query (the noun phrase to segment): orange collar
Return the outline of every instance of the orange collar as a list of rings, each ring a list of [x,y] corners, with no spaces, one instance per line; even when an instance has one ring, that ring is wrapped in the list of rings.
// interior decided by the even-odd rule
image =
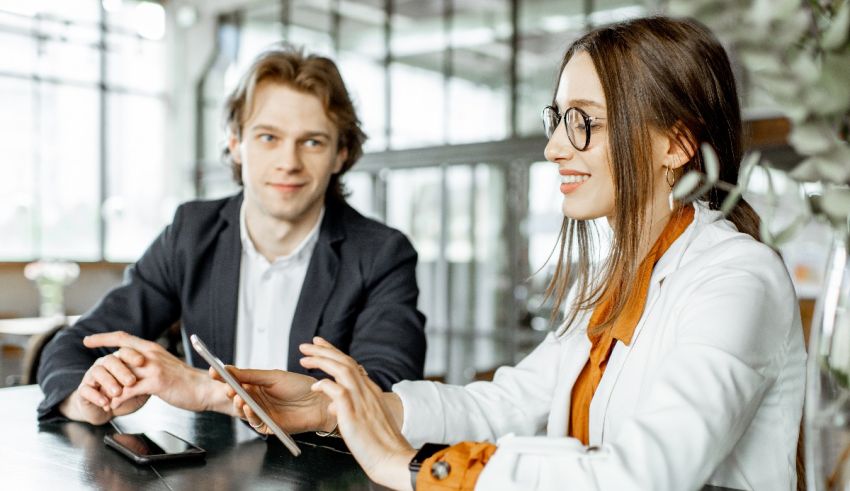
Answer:
[[[662,232],[639,266],[636,276],[636,288],[630,296],[622,313],[615,321],[611,328],[611,336],[627,345],[630,344],[634,330],[644,310],[652,272],[657,262],[669,248],[691,223],[694,217],[694,210],[693,206],[688,206],[672,216]],[[602,300],[593,312],[589,321],[589,328],[607,321],[615,298],[611,295]]]

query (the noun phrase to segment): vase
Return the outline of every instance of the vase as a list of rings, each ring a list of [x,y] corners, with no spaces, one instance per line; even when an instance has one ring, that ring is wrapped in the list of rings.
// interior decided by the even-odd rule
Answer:
[[[805,414],[806,483],[808,491],[850,491],[850,388],[847,383],[850,372],[850,265],[848,261],[848,233],[835,231],[826,269],[824,285],[817,300],[811,326],[807,367],[807,384]]]

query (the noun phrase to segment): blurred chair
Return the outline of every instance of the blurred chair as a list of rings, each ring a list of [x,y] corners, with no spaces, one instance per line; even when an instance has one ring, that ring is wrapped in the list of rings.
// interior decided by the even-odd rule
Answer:
[[[44,348],[61,329],[65,328],[68,324],[60,324],[52,328],[45,332],[30,337],[25,352],[23,362],[23,369],[20,382],[21,385],[37,384],[37,375],[42,353]]]

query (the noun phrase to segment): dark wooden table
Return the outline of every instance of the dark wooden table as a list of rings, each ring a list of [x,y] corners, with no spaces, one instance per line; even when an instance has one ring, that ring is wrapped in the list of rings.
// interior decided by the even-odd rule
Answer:
[[[124,433],[167,430],[206,449],[206,459],[201,461],[137,466],[102,443],[104,435],[117,432],[111,425],[97,426],[74,422],[37,424],[36,408],[42,397],[40,388],[31,386],[0,389],[0,489],[61,491],[82,489],[125,490],[264,490],[381,490],[386,489],[371,482],[359,467],[340,439],[319,437],[312,434],[293,435],[302,450],[301,456],[295,459],[276,438],[263,439],[241,421],[216,413],[194,413],[172,407],[153,397],[142,409],[133,414],[115,419],[115,425]],[[702,491],[735,491],[707,485]]]
[[[43,396],[37,386],[24,386],[0,390],[0,490],[29,489],[60,491],[80,489],[129,490],[263,490],[355,490],[384,489],[370,482],[339,439],[318,437],[312,434],[295,435],[303,454],[295,459],[276,438],[262,439],[241,421],[216,413],[194,413],[174,408],[153,397],[139,412],[114,420],[121,431],[127,433],[158,430],[167,430],[208,450],[203,461],[138,466],[103,444],[104,434],[117,432],[110,424],[100,427],[74,422],[37,424],[36,407]]]

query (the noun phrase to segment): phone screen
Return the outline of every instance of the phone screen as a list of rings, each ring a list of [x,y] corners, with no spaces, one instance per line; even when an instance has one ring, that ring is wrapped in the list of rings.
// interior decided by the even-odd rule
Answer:
[[[130,434],[129,433],[108,435],[104,439],[107,445],[118,450],[138,463],[145,463],[157,460],[164,460],[173,458],[199,457],[204,455],[205,451],[197,446],[165,431],[155,431],[151,432]]]

